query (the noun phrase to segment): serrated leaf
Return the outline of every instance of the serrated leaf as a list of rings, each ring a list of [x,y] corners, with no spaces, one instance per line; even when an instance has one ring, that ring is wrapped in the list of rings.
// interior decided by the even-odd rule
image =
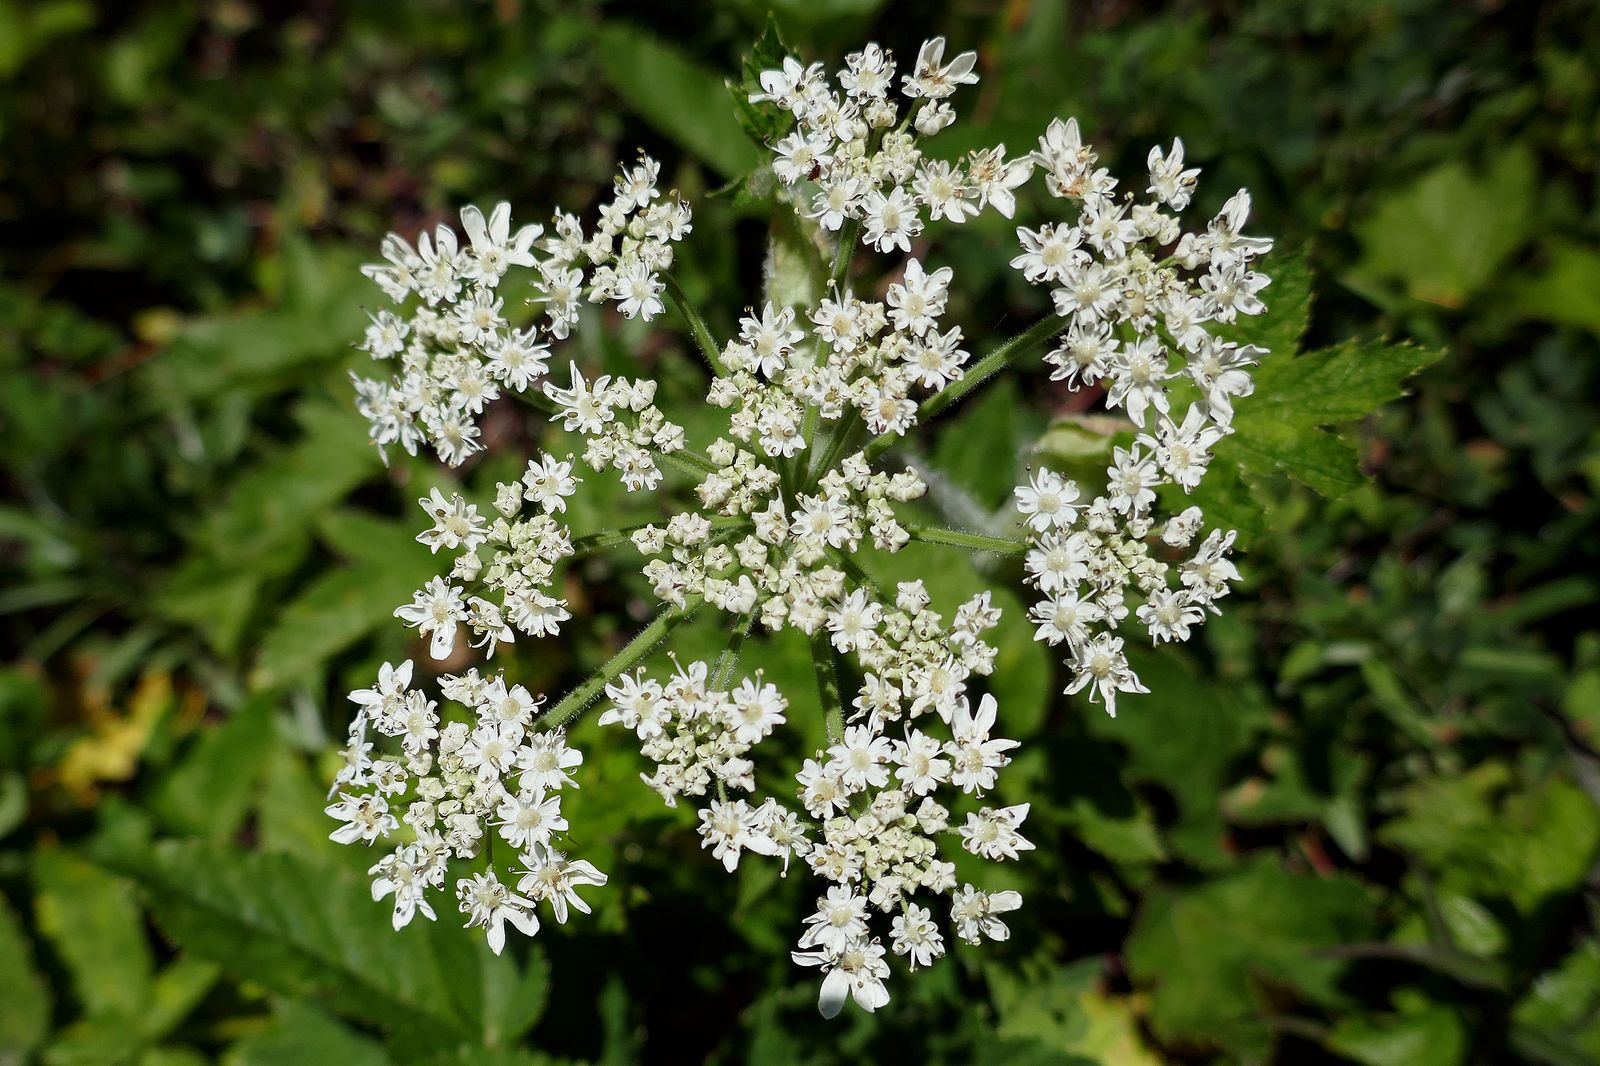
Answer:
[[[222,1060],[225,1066],[304,1066],[317,1063],[338,1064],[342,1066],[389,1066],[392,1061],[381,1044],[357,1032],[308,1003],[290,999],[279,1002],[274,1012],[275,1020],[273,1026],[237,1041]]]
[[[38,925],[72,975],[74,991],[90,1017],[115,1019],[124,1026],[135,1025],[149,1006],[154,965],[141,914],[127,883],[100,867],[60,848],[45,848],[33,854],[33,871],[36,888],[35,907]]]
[[[437,571],[437,560],[416,539],[416,523],[405,520],[395,521],[353,511],[338,511],[319,522],[320,536],[350,561],[327,572],[298,594],[278,615],[264,637],[251,681],[256,687],[268,689],[303,678],[376,629],[392,622],[394,608],[409,601],[413,592]]]
[[[13,1055],[25,1062],[28,1054],[40,1044],[49,1030],[52,999],[46,985],[35,970],[31,945],[5,898],[0,895],[0,1005],[0,1056]]]
[[[262,769],[272,750],[274,700],[258,696],[238,708],[224,723],[203,732],[182,761],[162,778],[150,808],[175,831],[222,841],[235,833],[247,814]]]
[[[761,92],[760,76],[763,71],[781,68],[783,60],[792,54],[782,39],[775,16],[769,13],[763,32],[743,58],[741,66],[742,78],[737,81],[729,80],[726,84],[734,105],[734,111],[740,127],[753,143],[766,149],[787,131],[793,120],[791,115],[769,100],[752,104],[750,96]]]
[[[1152,986],[1149,1020],[1162,1039],[1204,1043],[1227,1050],[1232,1058],[1264,1058],[1273,1036],[1261,1018],[1265,1004],[1259,999],[1262,986],[1274,987],[1319,1004],[1336,1005],[1344,1000],[1336,986],[1346,964],[1314,954],[1317,949],[1361,939],[1371,926],[1364,890],[1347,878],[1294,876],[1277,866],[1275,859],[1261,858],[1239,872],[1189,889],[1161,889],[1149,896],[1138,914],[1125,951],[1129,969],[1138,984]]]
[[[1488,168],[1474,168],[1463,162],[1445,163],[1383,199],[1368,218],[1352,227],[1364,249],[1359,271],[1364,275],[1398,283],[1409,297],[1456,309],[1494,277],[1501,264],[1529,238],[1534,220],[1537,175],[1535,158],[1525,146],[1513,145],[1498,151]]]
[[[755,166],[760,157],[729,110],[723,81],[672,45],[637,27],[616,23],[600,27],[597,36],[597,55],[610,82],[642,118],[729,180],[743,175]]]
[[[1266,355],[1257,371],[1255,395],[1239,400],[1233,433],[1213,449],[1218,465],[1237,467],[1243,481],[1254,483],[1269,475],[1280,474],[1305,485],[1332,499],[1366,482],[1355,446],[1328,429],[1363,417],[1404,394],[1403,381],[1438,359],[1442,353],[1406,344],[1348,343],[1298,356]],[[1195,499],[1214,502],[1219,491],[1203,485]]]
[[[378,468],[378,462],[359,418],[325,400],[302,404],[297,416],[305,435],[242,475],[218,506],[206,514],[193,535],[191,553],[170,576],[155,606],[167,617],[195,625],[219,651],[230,654],[238,648],[263,584],[290,572],[305,556],[316,520]]]
[[[192,955],[218,963],[230,973],[286,995],[313,998],[340,1012],[432,1040],[474,1037],[480,1032],[479,993],[463,983],[477,984],[471,943],[454,927],[439,929],[422,920],[397,932],[391,928],[389,908],[372,901],[365,882],[348,867],[323,867],[281,854],[256,854],[195,842],[161,842],[128,869],[145,888],[158,924]]]

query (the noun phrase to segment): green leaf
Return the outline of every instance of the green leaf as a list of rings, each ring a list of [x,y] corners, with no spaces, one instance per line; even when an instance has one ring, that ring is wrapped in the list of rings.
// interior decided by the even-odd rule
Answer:
[[[1407,850],[1435,871],[1442,889],[1479,898],[1508,900],[1523,914],[1534,914],[1549,896],[1575,890],[1600,851],[1600,814],[1583,790],[1560,778],[1548,778],[1520,788],[1503,763],[1487,763],[1462,776],[1418,780],[1401,794],[1402,814],[1380,829],[1380,840]]]
[[[379,1043],[351,1029],[312,1005],[292,999],[278,1001],[273,1026],[237,1041],[223,1059],[224,1066],[304,1066],[321,1062],[341,1066],[390,1066],[391,1059]]]
[[[365,425],[353,413],[326,401],[305,402],[296,414],[305,435],[241,476],[218,506],[204,516],[192,538],[192,550],[168,580],[155,606],[167,617],[195,625],[217,649],[227,654],[237,650],[263,584],[291,572],[308,551],[315,521],[378,468],[378,460],[366,439]]]
[[[126,881],[71,853],[58,848],[43,848],[33,855],[37,923],[72,975],[74,989],[88,1016],[115,1019],[125,1025],[136,1025],[150,1005],[153,962],[139,907]]]
[[[1444,1006],[1433,1006],[1420,1011],[1385,1019],[1345,1018],[1335,1026],[1326,1042],[1329,1049],[1369,1066],[1453,1066],[1464,1061],[1468,1036],[1455,1012]]]
[[[416,524],[407,518],[398,522],[353,511],[339,511],[323,519],[318,526],[323,539],[350,562],[324,574],[298,594],[279,614],[264,637],[251,681],[255,687],[270,689],[304,678],[370,633],[393,622],[394,607],[409,601],[414,591],[436,572],[437,563],[426,547],[416,542]]]
[[[529,950],[525,964],[520,967],[508,956],[486,956],[483,968],[483,1043],[490,1048],[515,1045],[543,1016],[549,997],[551,979],[549,963],[541,947],[535,943]]]
[[[1315,950],[1363,938],[1370,926],[1365,893],[1357,883],[1340,876],[1318,878],[1292,875],[1264,856],[1237,873],[1187,889],[1162,888],[1151,894],[1138,914],[1125,951],[1130,972],[1139,984],[1152,986],[1150,1021],[1162,1039],[1204,1043],[1228,1050],[1231,1058],[1264,1058],[1273,1038],[1260,1014],[1282,1011],[1281,1001],[1267,999],[1264,989],[1275,988],[1321,1005],[1338,1005],[1344,998],[1336,986],[1345,966],[1342,961],[1316,956]]]
[[[1499,149],[1488,169],[1473,168],[1462,162],[1445,163],[1383,199],[1368,218],[1353,227],[1364,251],[1358,273],[1399,284],[1407,297],[1457,309],[1494,277],[1504,261],[1527,241],[1533,232],[1537,176],[1534,155],[1521,144]]]
[[[1264,269],[1271,277],[1271,284],[1261,293],[1267,309],[1257,316],[1240,316],[1224,333],[1225,338],[1243,345],[1255,345],[1269,352],[1290,356],[1299,351],[1309,325],[1313,296],[1313,276],[1308,248],[1300,248],[1292,251],[1275,253],[1265,261]]]
[[[151,802],[151,809],[177,832],[217,840],[230,838],[238,829],[248,812],[263,767],[272,750],[275,702],[270,698],[259,696],[244,704],[219,726],[205,730],[184,759],[164,776]]]
[[[1387,402],[1403,395],[1403,381],[1441,357],[1439,352],[1404,344],[1348,343],[1295,357],[1265,357],[1256,373],[1256,394],[1239,401],[1233,435],[1218,444],[1214,452],[1237,463],[1249,477],[1279,472],[1333,499],[1365,482],[1354,446],[1324,429],[1363,418]]]
[[[334,367],[351,357],[351,344],[359,338],[366,319],[362,308],[377,299],[376,288],[358,269],[366,255],[347,249],[317,248],[292,235],[285,243],[280,271],[286,280],[281,302],[275,307],[194,321],[185,326],[169,348],[150,364],[142,379],[146,390],[157,405],[210,400],[226,394],[254,395],[302,383],[313,367]]]
[[[19,1061],[26,1061],[27,1055],[40,1044],[50,1029],[51,998],[47,987],[34,968],[33,953],[28,938],[4,897],[0,895],[0,1005],[0,1057],[16,1055]]]
[[[428,1042],[477,1036],[481,1029],[477,966],[471,942],[454,926],[436,927],[422,919],[400,931],[391,929],[389,907],[371,900],[365,881],[354,874],[360,859],[347,866],[322,867],[282,854],[254,854],[197,842],[161,842],[128,870],[144,885],[157,920],[168,934],[194,956],[214,961],[236,977],[253,981],[282,994],[314,999],[343,1014],[396,1028]]]
[[[763,71],[781,68],[783,60],[793,53],[782,39],[776,17],[769,12],[763,32],[742,60],[740,81],[728,80],[726,85],[733,102],[735,114],[740,127],[753,143],[767,149],[789,129],[794,117],[769,100],[753,104],[749,97],[762,91],[760,76]]]
[[[1130,653],[1130,662],[1151,693],[1119,700],[1118,717],[1109,718],[1100,707],[1080,701],[1088,731],[1095,737],[1120,743],[1129,751],[1123,774],[1128,784],[1151,783],[1171,793],[1177,801],[1179,818],[1168,834],[1168,845],[1198,862],[1213,866],[1227,861],[1219,849],[1224,828],[1221,806],[1234,764],[1266,722],[1266,712],[1258,693],[1196,675],[1176,654],[1159,654],[1136,649]]]
[[[1508,302],[1511,309],[1519,315],[1587,330],[1600,336],[1600,254],[1591,247],[1568,240],[1551,240],[1545,245],[1549,263],[1541,272],[1524,277],[1513,277]]]
[[[754,167],[761,157],[745,136],[736,118],[730,112],[722,80],[675,47],[637,27],[615,23],[601,27],[597,35],[598,58],[609,80],[626,102],[657,130],[678,143],[728,180],[740,177]]]
[[[1600,944],[1590,938],[1582,943],[1555,968],[1540,976],[1529,991],[1516,1005],[1511,1015],[1514,1025],[1531,1033],[1546,1034],[1539,1044],[1548,1047],[1557,1040],[1570,1046],[1575,1055],[1565,1059],[1541,1055],[1543,1062],[1600,1062]]]

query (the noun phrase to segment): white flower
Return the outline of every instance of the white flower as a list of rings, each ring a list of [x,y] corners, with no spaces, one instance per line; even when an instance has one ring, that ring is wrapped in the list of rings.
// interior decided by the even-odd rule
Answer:
[[[957,705],[952,726],[954,739],[946,748],[952,762],[951,783],[966,793],[980,794],[993,787],[997,777],[997,771],[1010,763],[1011,757],[1005,753],[1018,746],[1018,742],[1005,739],[989,739],[997,717],[997,702],[991,694],[985,694],[980,701],[977,715],[972,714],[968,702],[964,700]]]
[[[1070,695],[1091,687],[1090,700],[1103,700],[1108,716],[1116,716],[1115,703],[1117,692],[1147,693],[1148,689],[1140,682],[1127,663],[1121,639],[1103,631],[1079,648],[1071,665],[1075,674],[1064,691]]]
[[[875,941],[853,940],[840,949],[821,949],[810,952],[791,952],[796,964],[821,967],[825,972],[818,1003],[820,1013],[827,1019],[837,1016],[847,998],[853,998],[857,1005],[870,1013],[887,1004],[890,998],[883,981],[889,974],[888,964],[883,960],[885,949]]]
[[[959,85],[977,83],[978,75],[973,72],[977,57],[974,51],[961,52],[948,64],[942,63],[946,42],[942,36],[926,40],[921,47],[913,71],[904,77],[903,93],[908,97],[938,99],[951,95]]]
[[[519,782],[523,790],[559,790],[568,786],[578,788],[572,773],[583,761],[583,753],[567,746],[564,733],[557,731],[532,734],[518,753],[517,765],[522,771]]]
[[[1019,512],[1025,517],[1030,528],[1041,533],[1051,529],[1066,529],[1076,521],[1078,508],[1074,506],[1080,495],[1076,484],[1047,469],[1042,468],[1032,473],[1029,484],[1014,489]]]
[[[907,956],[911,970],[930,965],[945,953],[943,939],[932,919],[930,910],[911,902],[893,919],[891,945],[895,954]]]
[[[430,490],[430,495],[417,501],[435,522],[434,528],[418,535],[415,540],[428,546],[435,555],[441,547],[453,550],[474,551],[487,537],[487,526],[480,517],[476,506],[465,502],[459,494],[453,493],[448,503],[436,486]]]
[[[414,594],[413,602],[396,609],[394,615],[424,634],[431,633],[430,654],[435,659],[446,659],[452,652],[457,625],[468,617],[460,588],[447,584],[442,578],[434,577],[427,582],[423,589]]]
[[[1009,928],[996,915],[1018,909],[1022,903],[1021,895],[1013,890],[991,893],[979,891],[969,884],[964,886],[952,897],[951,920],[959,937],[968,943],[977,944],[985,937],[998,942],[1009,939]]]
[[[536,842],[521,858],[527,870],[518,882],[518,891],[536,901],[549,901],[558,923],[565,924],[568,914],[568,905],[585,914],[592,913],[589,905],[577,895],[576,889],[581,886],[604,886],[609,878],[586,860],[568,860],[564,853]]]
[[[729,802],[712,801],[708,808],[699,811],[702,848],[712,848],[714,857],[720,860],[729,873],[736,869],[743,849],[748,849],[758,854],[772,855],[777,853],[776,846],[760,825],[756,810],[742,799]]]
[[[923,225],[912,200],[902,186],[895,186],[887,196],[875,190],[868,193],[863,202],[863,212],[865,220],[864,239],[881,253],[897,249],[904,252],[910,252],[910,239],[921,233]]]
[[[489,946],[497,955],[503,951],[505,940],[505,924],[508,920],[513,926],[526,935],[531,936],[537,933],[540,923],[532,911],[532,901],[507,889],[491,870],[462,879],[456,887],[461,912],[468,915],[467,927],[485,927]]]
[[[572,476],[572,463],[569,456],[567,460],[557,460],[553,455],[545,454],[540,459],[530,460],[522,479],[525,498],[541,507],[548,513],[564,513],[567,507],[566,498],[574,494],[579,479]]]
[[[1033,849],[1034,845],[1021,836],[1017,828],[1026,817],[1030,805],[1026,803],[998,809],[986,807],[975,813],[968,813],[966,825],[958,830],[966,850],[991,860],[1016,859],[1020,851]]]

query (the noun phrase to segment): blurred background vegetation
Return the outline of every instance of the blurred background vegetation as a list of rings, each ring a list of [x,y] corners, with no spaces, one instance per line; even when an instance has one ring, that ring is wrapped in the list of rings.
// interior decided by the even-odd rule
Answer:
[[[469,1063],[739,1061],[1552,1063],[1600,1062],[1600,812],[1600,369],[1599,10],[1590,0],[1273,0],[1144,2],[795,0],[772,6],[791,45],[823,60],[876,38],[908,58],[934,32],[979,51],[983,76],[947,149],[998,141],[1025,151],[1051,116],[1077,114],[1117,174],[1138,176],[1148,146],[1180,135],[1204,173],[1200,211],[1248,185],[1259,232],[1278,237],[1285,273],[1270,292],[1307,348],[1412,341],[1443,356],[1378,416],[1337,430],[1368,479],[1309,488],[1253,477],[1245,587],[1186,653],[1140,660],[1153,692],[1112,719],[1059,691],[1048,657],[1013,626],[1003,648],[1004,732],[1025,744],[1004,799],[1033,801],[1034,852],[1004,873],[1028,897],[1012,938],[895,983],[887,1011],[819,1022],[813,981],[787,959],[809,890],[759,865],[728,879],[699,853],[690,822],[640,785],[630,741],[577,727],[589,760],[571,818],[582,852],[613,875],[591,919],[547,928],[519,958],[494,959],[446,920],[395,935],[365,893],[363,856],[328,845],[321,800],[349,689],[413,649],[389,613],[431,571],[411,500],[446,473],[418,460],[381,467],[352,408],[345,370],[375,291],[354,270],[389,227],[410,234],[468,202],[508,198],[527,217],[593,204],[616,161],[644,145],[688,194],[715,189],[753,165],[721,86],[768,15],[763,4],[537,3],[0,0],[0,1063]],[[984,507],[1000,506],[1016,470],[1038,452],[1087,448],[1071,399],[1038,375],[959,409],[929,458]],[[591,563],[569,582],[580,624],[519,669],[529,683],[558,693],[623,635],[648,602],[630,567]],[[969,227],[941,253],[964,282],[960,320],[978,349],[1039,309],[1004,274],[1010,232],[1004,224]],[[728,198],[707,201],[686,251],[689,284],[730,317],[758,278],[763,227]],[[591,363],[680,360],[683,340],[643,328],[581,349]],[[487,431],[516,459],[543,431],[519,413],[497,410]],[[982,579],[962,570],[937,579],[952,596]],[[491,461],[463,475],[475,487],[504,472]]]

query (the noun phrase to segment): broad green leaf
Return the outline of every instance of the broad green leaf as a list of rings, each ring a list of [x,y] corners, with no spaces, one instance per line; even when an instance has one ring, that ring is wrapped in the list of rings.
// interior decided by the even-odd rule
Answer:
[[[181,763],[164,774],[150,806],[169,826],[180,833],[222,840],[234,835],[248,812],[262,769],[273,748],[274,700],[258,696],[238,708],[225,722],[203,731]]]
[[[679,143],[727,180],[741,177],[758,163],[759,156],[728,107],[726,91],[719,77],[684,54],[677,46],[662,41],[641,28],[615,23],[601,27],[597,35],[598,57],[608,79],[629,105],[658,131]]]
[[[1266,711],[1257,692],[1198,676],[1178,656],[1134,650],[1129,661],[1152,693],[1119,699],[1117,718],[1109,718],[1101,707],[1081,698],[1077,702],[1090,733],[1099,739],[1117,742],[1129,751],[1123,774],[1128,784],[1151,783],[1171,793],[1177,801],[1179,818],[1167,835],[1167,845],[1208,866],[1226,862],[1219,848],[1224,828],[1221,812],[1222,798],[1230,782],[1233,765],[1265,723]]]
[[[21,1061],[42,1042],[49,1029],[51,1012],[51,997],[47,987],[35,969],[32,948],[17,918],[4,898],[0,895],[0,1006],[0,1060],[11,1054]]]
[[[1464,1062],[1468,1044],[1467,1035],[1457,1014],[1447,1007],[1437,1006],[1384,1019],[1345,1018],[1336,1025],[1326,1041],[1329,1049],[1368,1066],[1452,1066]]]
[[[322,538],[349,561],[340,568],[329,570],[297,595],[277,617],[263,639],[252,680],[255,687],[269,689],[306,677],[377,628],[395,624],[392,612],[438,571],[439,561],[416,541],[417,524],[408,518],[396,521],[353,511],[337,511],[318,523]]]
[[[392,1059],[378,1042],[350,1028],[311,1004],[286,998],[277,1002],[274,1025],[235,1042],[222,1060],[223,1066],[309,1066],[323,1063],[340,1066],[390,1066]]]
[[[1520,787],[1503,763],[1486,763],[1465,775],[1422,779],[1405,788],[1401,798],[1403,813],[1382,828],[1379,838],[1414,855],[1434,870],[1443,889],[1478,898],[1509,900],[1522,914],[1534,914],[1550,895],[1575,890],[1600,852],[1600,814],[1583,790],[1559,778],[1548,778]]]
[[[76,995],[90,1017],[115,1019],[123,1026],[135,1026],[150,1005],[153,962],[140,910],[126,881],[61,848],[45,848],[33,854],[37,924],[71,974]]]
[[[372,901],[365,880],[356,874],[364,855],[343,866],[320,866],[280,854],[254,854],[192,841],[159,843],[131,869],[146,889],[155,916],[168,935],[194,956],[212,960],[240,979],[250,980],[285,995],[313,998],[341,1013],[396,1028],[428,1040],[475,1037],[480,1030],[479,993],[462,983],[478,981],[470,942],[452,922],[440,929],[422,919],[398,932],[391,928],[389,907]]]
[[[1130,972],[1141,986],[1151,986],[1150,1020],[1161,1039],[1203,1043],[1227,1050],[1230,1059],[1265,1057],[1273,1036],[1259,1016],[1269,1008],[1281,1013],[1283,991],[1327,1007],[1346,1002],[1337,985],[1345,963],[1316,955],[1315,950],[1363,939],[1371,929],[1366,893],[1357,883],[1342,876],[1322,877],[1296,876],[1281,869],[1273,858],[1261,857],[1236,873],[1186,889],[1164,888],[1149,895],[1139,913],[1125,950]],[[1281,990],[1271,1001],[1263,998],[1268,987]]]
[[[1516,144],[1499,149],[1488,167],[1475,167],[1463,162],[1445,163],[1383,199],[1368,218],[1353,227],[1364,253],[1359,267],[1361,274],[1399,283],[1408,297],[1457,309],[1490,281],[1506,259],[1528,240],[1534,223],[1536,170],[1533,154],[1523,145]]]
[[[193,537],[193,550],[171,576],[155,606],[168,617],[195,625],[221,652],[230,653],[237,650],[262,585],[286,574],[300,563],[309,547],[314,523],[332,506],[377,469],[378,462],[359,418],[328,401],[305,402],[297,413],[305,435],[242,475],[218,506],[204,516]]]
[[[1556,1038],[1577,1053],[1568,1062],[1600,1061],[1600,956],[1600,944],[1590,938],[1580,944],[1555,968],[1540,976],[1529,991],[1516,1005],[1511,1016],[1514,1025],[1531,1033],[1546,1034],[1541,1044],[1547,1046]],[[1545,1057],[1544,1061],[1562,1062],[1554,1057]]]
[[[1547,246],[1548,264],[1542,272],[1528,276],[1513,275],[1508,303],[1516,313],[1528,317],[1588,330],[1592,334],[1600,335],[1600,254],[1591,247],[1568,240],[1551,240]]]

